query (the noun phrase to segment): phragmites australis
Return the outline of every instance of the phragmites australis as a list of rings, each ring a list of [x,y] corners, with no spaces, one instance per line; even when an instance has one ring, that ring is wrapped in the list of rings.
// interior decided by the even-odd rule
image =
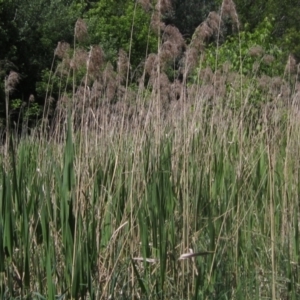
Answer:
[[[86,66],[86,65],[88,58],[88,53],[83,49],[79,48],[78,47],[74,53],[74,55],[70,62],[70,67],[75,70],[77,70],[82,67]]]
[[[153,71],[156,71],[158,63],[158,59],[157,54],[151,53],[146,60],[145,65],[145,72],[146,74],[151,75]]]
[[[175,26],[171,25],[167,25],[164,30],[162,40],[165,41],[169,41],[173,43],[174,44],[178,45],[178,47],[182,47],[185,43],[185,41],[182,35],[179,30]]]
[[[106,90],[105,92],[106,98],[108,102],[112,101],[116,93],[117,87],[117,82],[116,78],[117,76],[111,63],[107,63],[106,67],[103,72],[103,80],[104,86]]]
[[[32,93],[29,97],[29,102],[33,103],[35,100],[35,98],[33,94]]]
[[[147,13],[152,7],[150,0],[138,0],[138,2]]]
[[[104,61],[104,52],[100,46],[96,45],[92,47],[91,48],[89,53],[88,66],[88,72],[93,75],[95,76],[98,74],[99,74],[101,68],[102,68]]]
[[[158,0],[156,5],[155,8],[158,11],[162,14],[163,14],[167,13],[171,8],[172,10],[172,5],[171,0]]]
[[[210,12],[206,20],[207,23],[209,27],[213,30],[213,34],[216,35],[220,32],[220,29],[222,24],[222,20],[220,16],[217,12],[213,11],[211,12]]]
[[[118,69],[118,77],[120,82],[124,82],[127,76],[128,71],[130,68],[130,64],[129,59],[126,52],[122,49],[119,50],[117,65]]]
[[[291,74],[295,74],[297,71],[297,64],[296,60],[293,55],[289,55],[285,68],[285,73]]]
[[[263,55],[264,51],[262,47],[258,45],[254,45],[256,46],[251,47],[248,52],[250,56],[255,57],[261,57],[259,56]]]
[[[169,25],[167,26],[166,26],[163,32],[162,39],[163,43],[160,50],[160,60],[164,62],[175,58],[180,55],[183,50],[185,46],[185,42],[183,37],[180,32],[175,26]]]
[[[63,42],[58,42],[57,46],[55,50],[54,55],[61,59],[62,59],[67,55],[70,48],[70,47],[69,43],[62,41]]]
[[[186,72],[189,72],[196,64],[198,60],[199,55],[203,50],[206,42],[210,40],[213,36],[217,36],[218,33],[222,24],[222,21],[218,13],[212,11],[208,16],[195,30],[192,40],[185,53],[185,56],[183,60],[183,64],[185,67]]]
[[[231,0],[223,0],[221,8],[220,16],[221,14],[222,19],[226,19],[228,18],[232,20],[233,25],[233,29],[239,29],[240,25],[236,8],[235,3]]]
[[[273,55],[267,54],[263,56],[263,62],[268,65],[270,65],[275,61],[275,57]]]
[[[79,18],[76,22],[75,25],[75,38],[80,42],[85,40],[88,36],[88,32],[86,22],[82,19]]]
[[[5,86],[6,92],[10,93],[11,94],[15,89],[20,80],[20,76],[17,72],[13,71],[10,71],[9,75],[7,77],[5,82]]]
[[[156,10],[152,15],[151,20],[151,28],[155,31],[164,30],[166,26],[164,22],[161,21],[161,17],[160,13]]]

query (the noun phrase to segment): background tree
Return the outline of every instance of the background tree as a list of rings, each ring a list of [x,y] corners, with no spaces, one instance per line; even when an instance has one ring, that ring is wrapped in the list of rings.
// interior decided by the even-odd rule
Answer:
[[[29,1],[18,0],[14,1],[3,1],[0,3],[1,7],[0,12],[0,43],[1,51],[0,60],[14,64],[16,69],[21,75],[21,80],[17,92],[18,96],[24,100],[28,100],[29,95],[35,92],[35,84],[40,78],[42,69],[50,66],[53,56],[53,52],[58,41],[63,40],[72,41],[74,24],[76,20],[81,14],[83,7],[81,4],[71,0],[53,0],[49,1],[45,0],[33,0]],[[10,69],[12,67],[6,64],[6,68]]]
[[[277,45],[279,46],[288,54],[292,53],[298,59],[300,59],[300,41],[299,34],[300,26],[299,1],[295,0],[285,1],[276,0],[272,1],[265,1],[261,0],[257,1],[251,0],[235,0],[239,16],[242,24],[247,25],[247,30],[254,31],[266,17],[270,20],[272,20],[273,27],[272,36],[277,41]]]
[[[196,27],[202,22],[203,22],[211,11],[215,11],[219,9],[219,3],[214,0],[209,1],[205,0],[173,0],[173,7],[174,13],[166,17],[167,21],[175,25],[180,31],[186,39],[190,39],[194,32]]]
[[[117,0],[113,1],[107,0],[100,0],[95,2],[90,10],[86,12],[85,17],[89,30],[91,44],[101,44],[108,60],[112,61],[116,60],[119,49],[122,49],[128,53],[131,47],[131,63],[136,67],[145,57],[147,52],[155,51],[157,48],[157,38],[150,28],[151,13],[146,12],[136,1],[128,0]]]

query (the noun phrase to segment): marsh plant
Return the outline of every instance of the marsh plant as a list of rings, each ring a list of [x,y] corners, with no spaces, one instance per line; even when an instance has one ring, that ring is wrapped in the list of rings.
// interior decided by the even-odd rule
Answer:
[[[222,43],[213,60],[207,48],[208,41],[224,40],[229,29],[239,35],[240,25],[233,1],[224,1],[219,12],[212,12],[196,30],[192,40],[187,45],[178,29],[163,22],[161,15],[171,8],[169,1],[161,1],[155,7],[143,0],[143,7],[154,10],[150,27],[158,32],[158,53],[145,53],[145,60],[134,70],[131,65],[131,53],[121,49],[114,65],[106,60],[104,50],[98,45],[85,48],[79,43],[87,39],[88,29],[82,19],[75,24],[74,45],[59,43],[55,52],[55,61],[49,79],[49,86],[41,125],[18,141],[11,135],[1,159],[0,185],[0,291],[3,299],[268,299],[300,299],[299,245],[300,125],[298,68],[292,57],[288,57],[287,68],[275,76],[265,72],[267,63],[273,63],[277,58],[266,52],[262,45],[252,45],[226,61]],[[206,57],[215,62],[213,66],[208,65]],[[247,72],[243,71],[243,62],[247,63]]]

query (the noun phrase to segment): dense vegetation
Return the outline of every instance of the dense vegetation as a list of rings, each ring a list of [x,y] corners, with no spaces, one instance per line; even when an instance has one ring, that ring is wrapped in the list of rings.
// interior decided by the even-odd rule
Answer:
[[[0,82],[1,91],[0,118],[5,125],[4,86],[4,79],[11,70],[16,71],[20,76],[18,84],[10,95],[12,100],[9,108],[12,120],[16,122],[24,114],[20,114],[28,105],[30,96],[33,95],[37,103],[26,114],[32,121],[41,116],[42,109],[47,92],[49,77],[53,71],[51,67],[53,56],[53,52],[58,42],[65,42],[73,45],[74,31],[74,24],[78,18],[84,19],[88,27],[89,35],[79,42],[86,51],[90,45],[100,45],[104,51],[106,60],[112,62],[115,69],[118,52],[122,48],[130,57],[133,78],[140,70],[141,64],[148,54],[157,50],[158,34],[154,28],[149,28],[150,20],[155,11],[155,1],[137,1],[129,0],[123,1],[93,0],[89,1],[75,0],[41,0],[25,1],[21,0],[11,1],[0,0]],[[285,55],[276,62],[284,68],[287,55],[291,54],[298,60],[300,43],[298,35],[300,24],[297,1],[284,2],[280,1],[242,1],[235,1],[239,19],[239,30],[246,35],[255,32],[259,39],[250,42],[246,38],[244,47],[250,48],[252,42],[256,42],[264,48],[278,47]],[[206,19],[210,12],[217,11],[221,8],[222,1],[218,0],[204,1],[186,1],[169,0],[162,2],[161,18],[167,24],[173,24],[179,29],[187,45],[191,42],[195,29]],[[219,46],[225,42],[230,35],[237,40],[237,31],[233,30],[231,17],[226,19],[221,34],[210,38],[207,42],[213,42],[211,56],[216,50],[216,40]],[[231,60],[233,56],[238,55],[236,46],[229,57],[223,55],[222,60]],[[52,91],[54,99],[58,101],[58,91]],[[230,0],[224,7],[230,10]],[[57,67],[57,60],[52,67]]]
[[[299,189],[300,185],[299,118],[298,38],[296,34],[300,25],[293,1],[191,1],[103,0],[79,1],[58,0],[8,1],[0,0],[0,114],[3,136],[0,163],[0,258],[0,295],[5,299],[300,299]]]

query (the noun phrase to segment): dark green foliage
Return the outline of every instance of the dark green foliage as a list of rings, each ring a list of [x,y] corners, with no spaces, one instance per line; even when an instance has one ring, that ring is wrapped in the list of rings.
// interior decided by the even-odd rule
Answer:
[[[278,0],[272,1],[266,1],[258,0],[260,1],[246,0],[235,0],[235,2],[240,19],[243,25],[248,24],[248,30],[253,31],[261,24],[266,17],[273,20],[274,27],[272,31],[272,37],[276,40],[276,44],[284,49],[288,54],[291,53],[300,58],[298,49],[299,45],[299,37],[294,33],[299,32],[300,25],[299,2],[295,0],[287,1],[282,1]]]
[[[58,41],[63,40],[71,42],[73,40],[74,24],[76,20],[80,16],[83,6],[77,3],[77,1],[67,0],[62,1],[56,0],[40,0],[26,1],[19,0],[15,1],[3,1],[0,5],[0,47],[1,51],[0,60],[5,67],[1,67],[1,71],[8,71],[12,69],[12,63],[15,69],[21,74],[22,79],[15,94],[24,101],[28,101],[29,94],[35,94],[35,84],[41,77],[41,71],[50,66],[53,56],[53,52]]]
[[[241,32],[240,34],[227,39],[224,43],[217,48],[213,45],[210,46],[205,59],[205,65],[215,68],[214,72],[221,67],[226,62],[230,63],[231,67],[231,71],[240,72],[244,75],[259,74],[265,74],[269,76],[280,76],[284,70],[285,57],[280,48],[276,46],[276,42],[272,37],[272,32],[273,28],[272,24],[267,17],[253,33],[246,30]],[[273,57],[272,61],[265,60],[267,54]],[[259,65],[257,70],[253,69],[253,65],[256,61]]]
[[[189,40],[192,36],[196,27],[200,25],[206,18],[211,11],[218,11],[219,7],[219,3],[214,0],[210,1],[200,0],[191,0],[193,1],[185,0],[173,0],[173,11],[172,15],[165,17],[167,22],[174,24],[178,28],[185,38]]]
[[[135,68],[146,56],[146,54],[157,50],[157,39],[150,27],[150,23],[151,15],[143,10],[142,7],[131,0],[112,1],[106,0],[100,0],[85,14],[86,20],[88,24],[91,44],[101,44],[106,54],[108,60],[113,61],[117,60],[117,54],[119,49],[124,49],[127,53],[131,52],[131,63]]]

